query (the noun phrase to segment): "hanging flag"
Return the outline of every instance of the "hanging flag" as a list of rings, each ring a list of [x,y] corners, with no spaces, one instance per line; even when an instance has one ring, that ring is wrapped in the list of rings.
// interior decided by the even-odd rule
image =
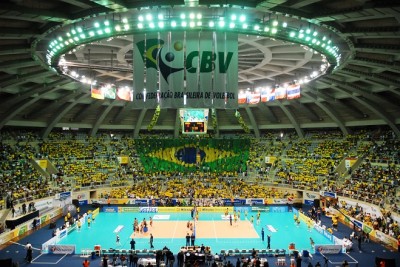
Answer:
[[[260,92],[252,92],[248,94],[247,99],[247,103],[250,104],[258,104],[260,101],[260,96],[261,96]]]
[[[279,86],[275,88],[275,99],[285,99],[286,97],[286,87],[284,86]]]
[[[298,84],[292,84],[294,85],[289,85],[289,87],[287,89],[287,99],[291,99],[300,98],[301,94],[300,89],[300,85]]]
[[[103,86],[102,85],[101,89],[104,95],[104,98],[109,99],[116,99],[116,86],[112,84],[108,84]]]
[[[246,104],[247,102],[247,96],[246,91],[240,91],[238,95],[238,104]]]
[[[266,91],[268,91],[267,94],[267,101],[274,101],[275,99],[275,88],[270,88]]]
[[[129,87],[125,86],[123,87],[118,87],[117,90],[117,98],[118,100],[133,101],[133,92]]]
[[[100,100],[104,99],[104,95],[103,91],[99,88],[97,87],[93,87],[92,85],[91,90],[91,97],[97,99],[102,99]]]

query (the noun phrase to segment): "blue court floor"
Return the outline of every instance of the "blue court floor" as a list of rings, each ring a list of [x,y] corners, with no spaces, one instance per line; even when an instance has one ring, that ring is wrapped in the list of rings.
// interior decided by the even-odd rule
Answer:
[[[11,258],[21,266],[41,266],[45,267],[50,266],[59,266],[63,267],[82,266],[83,259],[78,255],[44,255],[40,254],[41,244],[51,238],[53,230],[46,226],[18,241],[9,242],[7,247],[0,251],[0,259]],[[355,259],[359,262],[357,266],[362,267],[375,267],[375,257],[378,256],[384,258],[395,258],[397,266],[400,266],[400,253],[390,250],[378,243],[373,242],[369,243],[363,243],[360,252],[355,245],[348,255]],[[33,255],[34,260],[31,264],[24,262],[25,254],[24,245],[29,241],[35,249]],[[340,267],[340,262],[346,259],[350,262],[349,257],[345,256],[341,257],[337,256],[328,256],[328,267],[335,266]],[[341,239],[345,236],[349,236],[352,230],[346,226],[339,223],[338,230],[333,233]],[[314,255],[311,261],[314,265],[318,260],[323,267],[324,259],[320,256]],[[268,257],[269,266],[276,266],[277,260],[275,257]],[[100,266],[100,258],[90,259],[92,266]],[[329,226],[331,222],[330,218],[323,217],[321,223]],[[226,257],[225,259],[235,263],[237,259],[240,255]],[[309,232],[305,231],[304,236],[297,237],[300,239],[308,240]],[[291,232],[287,231],[285,245],[291,238]],[[58,227],[62,225],[64,220],[60,219],[56,222]],[[255,239],[254,247],[260,244]],[[304,260],[302,267],[309,265]],[[177,240],[179,244],[176,247],[180,247],[182,241]],[[286,257],[287,265],[291,259]],[[279,227],[277,232],[285,228]],[[179,250],[172,249],[175,254]],[[293,221],[291,217],[289,220],[292,225]],[[82,207],[82,212],[85,212],[85,207]],[[130,218],[129,226],[133,220]],[[273,239],[272,244],[278,240]],[[354,263],[349,266],[356,266]],[[89,205],[86,209],[90,209]],[[115,242],[113,238],[111,242]],[[175,260],[175,267],[177,265]]]
[[[257,238],[220,238],[216,236],[215,238],[202,238],[196,237],[196,245],[206,244],[211,247],[213,253],[231,249],[265,249],[267,245],[267,235],[269,235],[271,240],[271,249],[287,249],[290,243],[295,243],[298,250],[311,249],[310,238],[314,240],[315,244],[332,244],[329,240],[312,228],[308,230],[308,226],[303,222],[298,225],[294,223],[292,212],[262,212],[259,224],[256,219],[252,225],[258,236]],[[100,213],[96,218],[95,223],[91,223],[90,228],[87,224],[83,225],[80,231],[74,230],[58,244],[69,244],[76,245],[76,251],[79,252],[85,248],[94,248],[95,245],[99,245],[103,248],[126,249],[130,249],[130,243],[132,232],[132,223],[136,217],[140,223],[144,218],[148,222],[150,217],[152,217],[154,226],[160,225],[159,222],[167,221],[171,222],[178,221],[186,222],[192,219],[190,213]],[[185,236],[174,236],[174,229],[164,229],[172,234],[167,238],[159,238],[154,235],[154,243],[155,249],[162,249],[165,245],[173,251],[179,251],[180,247],[185,245]],[[221,221],[226,222],[226,227],[228,231],[235,231],[235,227],[229,227],[229,221],[223,218],[223,213],[201,213],[198,221],[207,221],[211,226],[214,222]],[[137,250],[150,249],[148,236],[141,237],[135,237],[136,245]],[[251,212],[246,216],[241,214],[241,221],[249,221],[251,217],[256,218],[257,212]],[[116,239],[115,228],[123,226],[122,230],[119,232],[120,240],[120,244],[116,244]],[[262,227],[264,230],[264,241],[262,241],[261,234]]]

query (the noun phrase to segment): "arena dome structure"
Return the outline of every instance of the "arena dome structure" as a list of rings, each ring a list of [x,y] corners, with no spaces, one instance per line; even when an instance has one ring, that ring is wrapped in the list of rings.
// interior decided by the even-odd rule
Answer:
[[[180,133],[178,108],[174,108],[136,107],[134,102],[92,98],[90,89],[95,81],[97,85],[113,84],[119,87],[132,87],[135,80],[133,73],[133,37],[137,34],[168,31],[196,31],[235,32],[238,36],[238,93],[254,93],[260,88],[274,88],[300,83],[301,97],[264,102],[239,104],[236,108],[216,108],[212,110],[214,121],[209,123],[209,131],[217,136],[232,132],[239,133],[249,132],[257,138],[269,130],[291,130],[302,138],[305,130],[327,128],[338,129],[344,134],[351,133],[353,126],[384,126],[400,137],[399,120],[400,116],[399,63],[399,1],[358,1],[354,0],[332,1],[263,1],[259,0],[241,1],[196,0],[146,1],[110,0],[104,1],[62,0],[44,1],[8,0],[1,3],[0,10],[0,129],[15,127],[41,128],[44,139],[52,130],[65,127],[86,130],[92,135],[103,130],[129,130],[136,136],[149,129],[173,133],[176,137]]]

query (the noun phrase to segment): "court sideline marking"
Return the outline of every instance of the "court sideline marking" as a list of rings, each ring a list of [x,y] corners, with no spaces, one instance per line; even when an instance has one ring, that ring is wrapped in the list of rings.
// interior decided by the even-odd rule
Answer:
[[[333,254],[336,255],[345,255],[352,259],[354,261],[352,262],[349,261],[348,263],[351,264],[353,263],[358,264],[358,261],[354,258],[348,253],[343,253],[339,254]],[[329,263],[334,264],[342,264],[342,261],[339,262],[331,261],[331,259],[329,259],[330,258],[324,255],[326,254],[322,254],[321,252],[321,254],[324,258],[328,258],[328,262],[329,260]]]
[[[175,222],[175,225],[173,235],[171,239],[171,242],[175,241],[173,240],[175,237],[176,232],[178,223],[177,219]]]
[[[38,256],[34,258],[31,262],[31,264],[51,264],[56,265],[64,258],[69,254],[64,254],[58,261],[54,262],[33,262],[41,256],[44,254],[39,254]]]
[[[217,236],[215,223],[214,219],[212,219],[213,225],[214,234],[216,241],[217,243],[218,241],[218,237]]]

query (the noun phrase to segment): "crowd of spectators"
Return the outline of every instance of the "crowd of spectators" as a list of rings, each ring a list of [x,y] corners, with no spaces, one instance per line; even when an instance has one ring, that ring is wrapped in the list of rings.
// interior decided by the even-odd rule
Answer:
[[[376,204],[382,207],[385,205],[385,200],[389,203],[396,201],[396,195],[400,177],[400,168],[393,164],[385,165],[377,165],[371,164],[368,160],[361,163],[359,167],[352,171],[350,177],[344,181],[344,184],[338,187],[338,191],[343,194],[352,198],[358,199]]]
[[[110,186],[114,188],[110,194],[116,198],[176,197],[203,198],[229,198],[236,197],[247,198],[252,197],[267,198],[282,197],[282,193],[269,189],[271,184],[318,191],[322,189],[333,191],[341,195],[377,204],[383,208],[389,205],[398,211],[397,204],[400,198],[396,195],[399,182],[399,155],[400,141],[393,136],[389,130],[376,132],[363,130],[344,137],[340,131],[309,131],[304,138],[299,138],[291,133],[265,133],[262,138],[250,140],[249,157],[245,163],[247,170],[226,171],[218,173],[203,169],[198,169],[187,173],[179,171],[159,170],[147,173],[142,163],[142,151],[138,151],[137,140],[125,134],[101,134],[91,137],[84,133],[52,132],[46,140],[41,140],[36,132],[19,132],[5,131],[1,133],[0,170],[0,183],[9,185],[0,187],[1,196],[5,196],[10,193],[13,200],[45,197],[53,192],[53,187],[76,190],[89,186]],[[345,157],[356,157],[360,161],[343,176],[337,175],[336,170]],[[47,168],[47,176],[33,164],[35,159],[47,159],[51,168]],[[262,178],[255,183],[248,182],[254,174]],[[120,164],[118,157],[128,157],[128,164]],[[275,161],[269,164],[265,163],[265,157],[274,157]],[[161,136],[158,144],[161,145],[166,136]],[[140,137],[149,139],[157,137],[157,135]],[[189,137],[185,137],[185,142],[190,142]]]
[[[396,239],[400,237],[400,229],[397,221],[394,220],[392,216],[392,212],[390,208],[385,209],[381,209],[382,216],[378,216],[375,214],[370,212],[364,211],[363,207],[357,203],[356,205],[350,205],[344,201],[339,204],[339,208],[342,213],[350,216],[360,221],[361,221],[375,230],[378,230]]]
[[[376,204],[382,207],[386,204],[393,205],[400,201],[397,191],[400,180],[400,155],[398,151],[400,147],[400,142],[389,132],[383,132],[373,138],[368,134],[362,144],[363,148],[360,158],[360,164],[350,169],[349,170],[349,178],[337,189],[342,193],[347,196]],[[399,211],[396,207],[395,211]]]
[[[275,163],[276,176],[275,179],[277,183],[289,184],[302,189],[317,190],[319,186],[320,180],[334,173],[336,167],[344,157],[350,144],[348,140],[306,139],[287,142],[286,147],[282,151],[280,160]],[[336,181],[330,181],[334,183]]]
[[[47,187],[48,183],[48,179],[33,166],[32,161],[34,159],[35,151],[34,147],[26,140],[32,139],[31,135],[18,135],[13,143],[0,142],[0,194],[4,199],[6,196],[12,200],[19,199],[31,200],[34,198],[39,198],[46,197],[48,193]],[[6,137],[11,137],[11,135],[2,136],[2,139]]]

